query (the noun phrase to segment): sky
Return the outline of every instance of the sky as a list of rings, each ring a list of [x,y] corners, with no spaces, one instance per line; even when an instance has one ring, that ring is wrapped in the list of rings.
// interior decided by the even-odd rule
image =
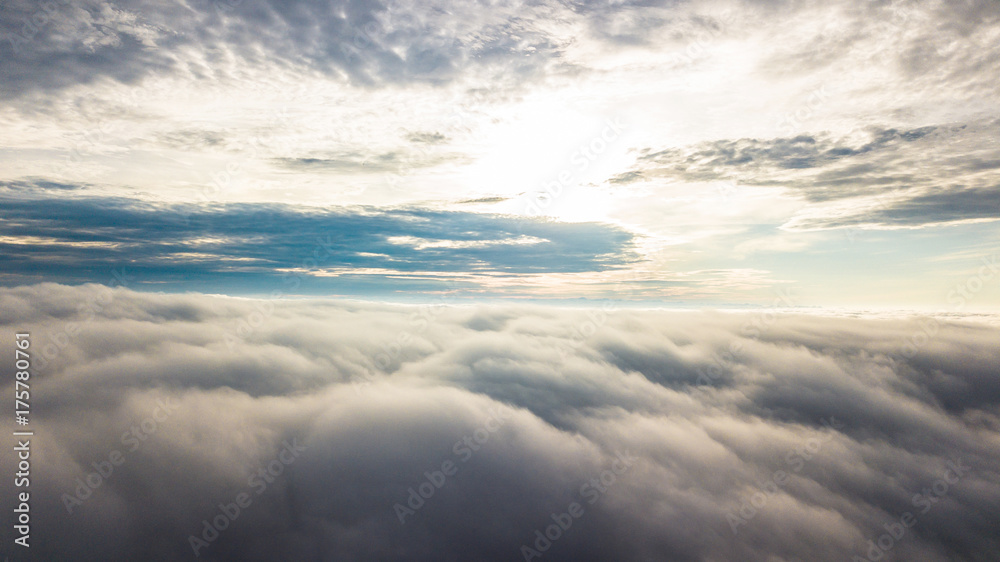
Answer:
[[[994,0],[930,1],[556,2],[359,2],[234,0],[170,2],[15,1],[0,8],[0,261],[0,283],[11,286],[43,282],[108,284],[127,274],[134,289],[256,296],[284,293],[403,301],[444,294],[473,299],[570,301],[622,298],[654,306],[763,306],[791,290],[800,306],[962,310],[1000,308],[995,272],[1000,207],[999,6]]]
[[[0,559],[13,561],[620,562],[995,562],[1000,551],[1000,54],[1000,3],[996,0],[421,0],[0,0],[0,385],[7,431],[0,460]]]

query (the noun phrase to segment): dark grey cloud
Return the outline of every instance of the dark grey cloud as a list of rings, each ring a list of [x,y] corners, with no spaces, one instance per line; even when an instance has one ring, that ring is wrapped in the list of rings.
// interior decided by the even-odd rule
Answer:
[[[108,3],[91,0],[56,0],[40,3],[17,0],[0,11],[0,87],[7,98],[54,91],[107,78],[131,84],[150,74],[186,73],[199,80],[227,78],[227,61],[234,57],[250,65],[270,63],[344,77],[356,85],[369,86],[417,82],[438,84],[449,82],[466,69],[483,64],[504,66],[511,80],[533,77],[558,55],[558,48],[528,20],[516,17],[510,7],[500,9],[482,28],[472,27],[482,14],[463,22],[470,11],[489,10],[489,6],[412,5],[408,7],[392,6],[377,0],[294,1],[244,0],[197,0],[193,2],[151,2],[143,0],[124,0]],[[186,51],[197,50],[204,58],[191,61]]]
[[[1000,166],[1000,149],[995,140],[1000,122],[990,119],[981,123],[928,126],[910,129],[871,128],[858,135],[846,138],[836,138],[824,133],[765,139],[750,138],[709,141],[694,145],[655,151],[651,149],[641,150],[634,168],[611,179],[612,183],[623,184],[654,180],[706,183],[728,181],[746,185],[785,187],[810,203],[826,203],[857,198],[866,203],[857,205],[853,212],[793,221],[797,227],[830,227],[870,224],[884,226],[917,226],[963,220],[1000,218],[1000,208],[995,204],[1000,196],[995,172]],[[880,197],[877,203],[863,198]]]
[[[857,215],[845,217],[812,217],[807,220],[794,220],[793,225],[797,228],[834,228],[848,226],[863,226],[875,224],[885,226],[907,227],[939,222],[950,222],[958,220],[995,220],[1000,218],[1000,183],[992,186],[981,188],[970,188],[959,186],[922,194],[889,204],[881,204],[877,202]]]
[[[26,178],[28,179],[12,180],[3,183],[3,189],[11,194],[15,194],[19,192],[31,193],[41,195],[47,193],[51,194],[63,191],[81,190],[88,186],[84,184],[67,183],[48,180],[41,178]]]
[[[170,4],[139,6],[130,2],[111,4],[90,0],[32,2],[27,0],[14,0],[5,4],[0,14],[0,91],[6,99],[62,89],[80,84],[89,84],[106,77],[130,85],[149,74],[176,68],[177,62],[172,52],[189,42],[183,33],[178,33],[172,24],[187,22],[188,10],[180,4]]]
[[[538,307],[397,306],[316,300],[254,300],[186,294],[147,294],[93,285],[39,285],[0,289],[0,323],[6,331],[29,331],[35,353],[32,473],[33,555],[49,560],[193,560],[189,539],[239,494],[248,491],[253,503],[199,555],[203,560],[523,560],[520,550],[576,500],[585,510],[541,560],[847,560],[865,554],[907,511],[917,519],[882,559],[923,561],[992,560],[1000,545],[992,526],[1000,514],[1000,389],[996,316],[914,318],[832,317],[777,312],[717,313]],[[459,467],[402,525],[393,509],[447,460]],[[65,498],[116,449],[125,460],[69,514]],[[290,441],[306,448],[258,495],[247,479],[274,461]],[[580,487],[614,467],[619,452],[635,459],[590,504]],[[173,410],[131,451],[121,435],[161,411],[157,401]],[[488,438],[477,451],[455,453],[455,443],[482,430]],[[12,482],[6,481],[3,522],[11,529]],[[8,361],[2,368],[4,385],[12,388],[13,372]],[[486,422],[502,406],[510,409],[500,424]],[[12,474],[14,458],[5,454],[0,467]],[[731,530],[742,507],[746,519]]]
[[[496,196],[492,196],[490,197],[486,197],[474,199],[458,201],[459,204],[465,204],[488,203],[497,203],[509,200],[511,198]]]
[[[647,175],[659,175],[689,181],[714,181],[722,179],[739,179],[745,182],[761,184],[786,170],[823,168],[847,159],[859,160],[864,155],[899,151],[899,145],[923,138],[935,131],[935,127],[925,127],[913,130],[877,129],[869,131],[869,141],[859,145],[852,145],[845,139],[833,139],[826,135],[801,135],[789,138],[721,140],[704,142],[693,146],[655,151],[645,149],[639,158],[641,171]],[[845,195],[832,190],[815,190],[817,200]],[[874,171],[869,168],[847,168],[848,172],[855,171],[855,180],[863,172]],[[623,182],[635,178],[633,171],[618,179]]]
[[[826,7],[829,3],[754,1],[725,3],[710,7],[684,2],[661,1],[595,2],[444,2],[403,4],[373,0],[207,0],[156,2],[145,0],[50,0],[39,3],[15,0],[0,9],[0,91],[8,98],[20,98],[110,79],[131,85],[150,75],[176,74],[199,80],[227,80],[231,61],[237,60],[249,66],[294,68],[320,73],[366,87],[416,83],[445,84],[469,73],[481,73],[498,90],[556,73],[582,71],[563,57],[568,39],[538,22],[547,19],[564,22],[576,18],[586,26],[588,38],[609,47],[659,44],[665,37],[679,48],[724,34],[740,34],[798,12]],[[761,65],[761,73],[807,74],[830,67],[858,51],[886,48],[873,42],[888,37],[898,71],[920,88],[929,90],[949,83],[963,96],[996,94],[997,49],[976,33],[998,21],[1000,10],[992,0],[971,0],[958,6],[884,0],[840,11],[845,22],[837,30],[804,36],[802,44],[787,44]]]
[[[393,174],[404,174],[413,169],[431,167],[450,162],[457,163],[469,160],[468,156],[460,153],[420,152],[398,150],[396,151],[365,153],[356,151],[345,151],[329,154],[295,158],[276,158],[272,162],[282,168],[299,171],[328,172]]]
[[[345,152],[333,157],[320,158],[314,157],[292,158],[280,158],[274,160],[275,164],[284,168],[301,171],[347,172],[352,173],[378,173],[397,172],[402,165],[403,160],[400,154],[396,152],[388,152],[370,155],[366,155],[356,152]]]
[[[176,149],[191,151],[201,151],[210,148],[225,146],[227,143],[227,134],[219,131],[209,131],[193,129],[186,129],[157,134],[155,139],[157,144],[164,145]]]
[[[141,283],[155,283],[162,288],[268,292],[292,274],[306,278],[311,291],[381,292],[430,288],[441,283],[406,275],[431,273],[446,277],[469,273],[516,275],[539,273],[581,273],[620,268],[638,259],[632,250],[632,235],[619,227],[595,223],[559,223],[512,217],[414,208],[378,209],[364,207],[327,209],[275,204],[158,205],[133,199],[109,197],[66,197],[60,184],[55,192],[40,181],[22,180],[0,189],[5,220],[0,225],[0,256],[6,285],[33,280],[83,282],[110,275],[110,267],[124,267]],[[342,277],[313,277],[323,270],[340,269]],[[352,270],[384,269],[384,273],[367,276]]]
[[[447,136],[439,132],[416,132],[407,135],[407,139],[413,143],[424,144],[440,144],[445,142],[448,140]]]

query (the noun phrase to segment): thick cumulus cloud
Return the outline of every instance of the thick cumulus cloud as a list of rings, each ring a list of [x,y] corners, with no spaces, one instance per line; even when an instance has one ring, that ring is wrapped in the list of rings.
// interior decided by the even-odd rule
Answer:
[[[607,305],[586,310],[534,306],[466,307],[439,301],[423,308],[323,300],[253,300],[207,296],[147,294],[92,285],[74,287],[46,284],[0,290],[0,321],[6,334],[30,331],[35,368],[32,380],[32,554],[41,560],[193,560],[192,536],[203,560],[523,560],[536,547],[544,560],[841,560],[879,555],[883,560],[989,560],[1000,548],[994,528],[1000,513],[1000,379],[996,378],[998,325],[996,316],[885,318],[811,315],[776,309],[734,313],[628,310]],[[14,390],[10,361],[3,364],[4,388]],[[3,505],[4,529],[11,529],[11,505]],[[3,455],[4,474],[14,473],[14,458]]]

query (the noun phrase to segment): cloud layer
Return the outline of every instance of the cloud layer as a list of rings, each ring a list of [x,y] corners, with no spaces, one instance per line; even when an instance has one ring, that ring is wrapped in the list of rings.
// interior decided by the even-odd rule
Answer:
[[[308,291],[352,291],[352,281],[367,279],[367,291],[390,292],[425,287],[454,288],[458,285],[474,290],[489,276],[558,273],[590,273],[620,268],[635,260],[630,233],[610,225],[593,223],[569,224],[505,216],[415,208],[406,209],[341,208],[325,209],[278,204],[198,205],[156,205],[129,198],[72,196],[76,186],[35,181],[0,184],[0,197],[8,220],[0,224],[0,247],[7,285],[42,279],[65,282],[84,282],[110,267],[125,267],[137,282],[168,283],[172,288],[205,290],[205,283],[240,292],[268,293],[277,286],[299,288],[300,279],[310,276]]]
[[[785,227],[795,229],[863,226],[880,228],[915,227],[972,220],[997,219],[1000,190],[996,172],[1000,165],[1000,148],[995,143],[998,121],[984,123],[923,127],[906,131],[874,127],[853,139],[832,139],[828,134],[766,139],[717,140],[686,147],[657,151],[643,150],[634,168],[612,180],[619,185],[649,180],[689,183],[729,182],[742,185],[784,188],[812,203],[812,207],[790,221]]]
[[[47,284],[0,290],[0,321],[6,333],[30,331],[35,355],[32,487],[36,517],[32,554],[54,560],[192,560],[191,538],[245,492],[251,503],[198,553],[204,560],[519,560],[544,532],[559,534],[541,560],[844,560],[888,544],[884,560],[989,560],[1000,547],[992,527],[1000,515],[1000,381],[996,376],[998,319],[994,316],[913,317],[827,316],[770,308],[740,313],[683,312],[539,307],[398,306],[326,301],[146,294],[92,285],[74,287]],[[67,514],[67,497],[116,451],[123,461]],[[547,529],[576,502],[582,511],[564,533]],[[444,478],[411,514],[394,507]],[[895,526],[908,511],[916,521],[912,526]],[[13,373],[6,362],[3,381],[12,389]],[[3,471],[13,473],[12,455],[3,456]],[[258,470],[280,473],[265,483]],[[880,538],[902,528],[903,538]],[[6,529],[12,511],[4,504]]]

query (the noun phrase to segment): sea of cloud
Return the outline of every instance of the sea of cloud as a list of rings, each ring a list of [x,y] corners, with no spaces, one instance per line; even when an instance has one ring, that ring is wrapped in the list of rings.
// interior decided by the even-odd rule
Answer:
[[[38,285],[0,289],[0,324],[12,356],[14,332],[29,332],[32,340],[32,554],[35,560],[743,560],[991,560],[1000,550],[1000,344],[996,316],[924,316],[892,314],[820,314],[771,308],[738,312],[639,310],[598,303],[587,309],[529,304],[467,305],[441,297],[422,307],[319,299],[250,299],[194,294],[153,294],[96,285]],[[4,454],[3,535],[13,527],[15,455]],[[6,397],[14,391],[12,360],[1,367]]]

